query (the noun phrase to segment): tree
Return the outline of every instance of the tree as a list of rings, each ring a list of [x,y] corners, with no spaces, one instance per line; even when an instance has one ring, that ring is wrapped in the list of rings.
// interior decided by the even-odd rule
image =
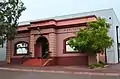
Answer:
[[[16,34],[17,34],[17,30],[19,17],[20,17],[22,12],[26,9],[23,2],[20,0],[4,0],[0,2],[0,45],[4,43],[3,42],[7,39],[9,40],[13,40],[14,39]]]
[[[70,40],[68,43],[74,50],[77,50],[83,53],[87,53],[88,55],[92,55],[92,56],[97,54],[98,53],[104,52],[105,47],[106,48],[110,48],[112,45],[113,41],[111,37],[107,35],[109,34],[108,33],[110,26],[109,22],[108,24],[107,21],[103,18],[99,18],[101,17],[97,18],[97,21],[93,22],[91,22],[87,23],[87,27],[83,29],[80,29],[80,31],[76,33],[76,38]]]

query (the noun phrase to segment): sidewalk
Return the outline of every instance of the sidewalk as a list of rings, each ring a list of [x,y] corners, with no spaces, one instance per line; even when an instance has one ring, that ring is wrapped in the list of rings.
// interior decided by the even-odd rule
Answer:
[[[90,69],[86,67],[76,66],[54,66],[40,67],[30,67],[19,65],[11,65],[7,64],[9,65],[2,65],[0,66],[0,70],[9,70],[18,71],[22,71],[37,72],[44,72],[59,73],[70,73],[74,74],[72,73],[77,74],[88,74],[91,75],[89,74],[94,75],[96,74],[97,75],[120,75],[120,68],[118,69],[117,69],[110,67],[111,68],[107,67],[109,68],[97,69]]]

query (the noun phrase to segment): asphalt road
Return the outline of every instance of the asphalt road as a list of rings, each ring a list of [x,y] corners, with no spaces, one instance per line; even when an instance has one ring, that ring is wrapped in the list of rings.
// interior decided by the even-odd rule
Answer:
[[[82,75],[67,74],[61,74],[55,73],[57,74],[53,73],[45,73],[31,72],[14,71],[0,70],[0,79],[120,79],[120,77],[116,76],[96,76]]]

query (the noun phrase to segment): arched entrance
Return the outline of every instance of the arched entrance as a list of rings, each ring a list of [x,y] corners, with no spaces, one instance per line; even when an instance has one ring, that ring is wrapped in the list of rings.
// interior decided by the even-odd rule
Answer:
[[[48,41],[45,37],[41,36],[43,37],[39,37],[36,41],[35,48],[35,57],[38,58],[47,58],[49,53],[48,52],[49,48]]]

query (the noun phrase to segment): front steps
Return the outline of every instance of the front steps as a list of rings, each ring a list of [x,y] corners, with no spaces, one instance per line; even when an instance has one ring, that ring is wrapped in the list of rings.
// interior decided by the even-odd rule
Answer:
[[[23,62],[24,67],[25,66],[45,66],[49,65],[49,64],[52,59],[29,59]]]

